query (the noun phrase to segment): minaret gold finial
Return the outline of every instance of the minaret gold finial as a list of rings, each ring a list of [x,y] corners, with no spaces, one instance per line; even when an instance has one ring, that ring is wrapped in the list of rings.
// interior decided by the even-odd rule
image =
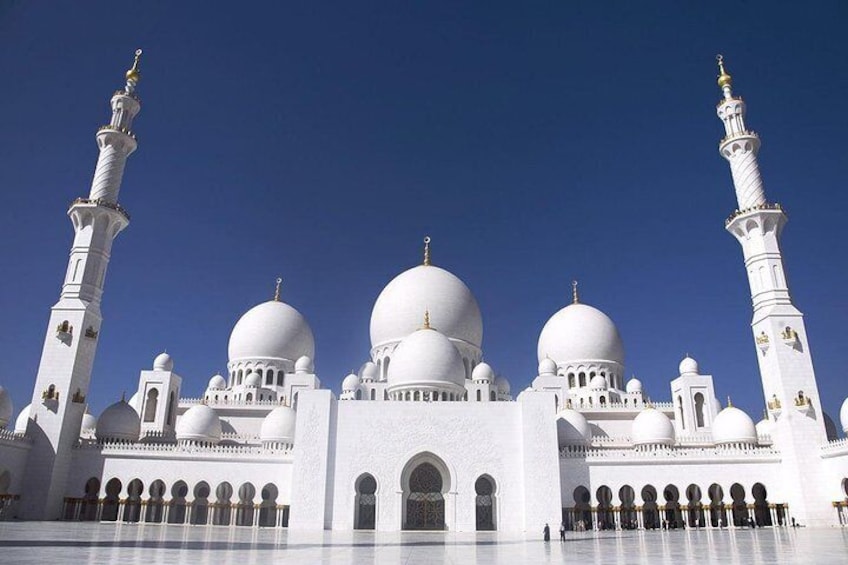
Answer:
[[[126,394],[126,391],[122,391],[121,403],[122,402],[126,402],[125,398]]]
[[[717,82],[720,88],[730,87],[732,83],[731,75],[728,74],[725,69],[723,59],[723,55],[719,54],[716,57],[720,73],[718,77]]]
[[[274,297],[274,301],[280,302],[281,284],[283,280],[280,276],[276,280],[275,292]]]
[[[578,289],[578,281],[574,280],[572,282],[572,304],[578,304],[579,302]]]
[[[127,81],[131,81],[137,83],[140,81],[140,77],[139,62],[142,51],[140,48],[135,51],[135,56],[133,64],[131,68],[126,73],[126,77]]]
[[[425,236],[423,240],[424,244],[424,254],[423,265],[427,266],[431,266],[430,249],[430,244],[431,240],[430,236]]]
[[[727,400],[727,407],[733,407],[730,395],[728,395]]]
[[[429,310],[425,308],[424,319],[424,324],[422,329],[432,329],[430,325],[430,319]]]

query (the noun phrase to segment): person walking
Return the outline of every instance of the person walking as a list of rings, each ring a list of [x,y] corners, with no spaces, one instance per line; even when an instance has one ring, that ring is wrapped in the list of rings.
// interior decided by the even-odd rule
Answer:
[[[565,526],[563,522],[562,521],[559,530],[560,537],[560,541],[563,542],[565,541]]]
[[[543,530],[544,541],[547,542],[551,541],[550,540],[550,528],[548,523],[546,523]]]

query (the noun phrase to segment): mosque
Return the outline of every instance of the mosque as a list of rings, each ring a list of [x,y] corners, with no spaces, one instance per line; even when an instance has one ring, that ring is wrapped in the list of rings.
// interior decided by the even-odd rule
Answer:
[[[315,342],[305,315],[276,296],[246,311],[230,333],[226,373],[212,377],[199,397],[185,397],[175,361],[164,352],[139,373],[137,392],[93,417],[85,406],[103,316],[100,307],[113,241],[131,219],[118,198],[127,157],[138,147],[132,124],[139,112],[139,49],[124,86],[111,97],[112,119],[96,133],[99,155],[89,196],[76,199],[68,211],[75,233],[60,298],[52,308],[30,404],[15,414],[8,393],[0,386],[0,519],[104,521],[331,530],[538,531],[545,522],[574,530],[786,526],[794,521],[810,526],[848,526],[848,444],[822,410],[804,320],[790,297],[779,243],[786,213],[766,199],[757,161],[760,139],[745,123],[746,102],[732,91],[732,80],[719,56],[717,115],[726,129],[718,150],[730,166],[739,208],[726,219],[726,230],[740,242],[753,300],[752,338],[759,364],[767,416],[757,424],[739,408],[719,403],[711,375],[703,374],[694,358],[683,358],[664,403],[651,400],[638,379],[625,380],[625,348],[615,324],[606,314],[580,300],[575,283],[572,303],[553,313],[539,334],[537,377],[519,394],[483,360],[481,313],[473,293],[456,275],[434,264],[426,238],[422,264],[398,274],[379,294],[370,319],[371,351],[359,371],[344,378],[340,393],[323,388],[314,366]],[[848,430],[848,400],[840,413],[842,431]]]

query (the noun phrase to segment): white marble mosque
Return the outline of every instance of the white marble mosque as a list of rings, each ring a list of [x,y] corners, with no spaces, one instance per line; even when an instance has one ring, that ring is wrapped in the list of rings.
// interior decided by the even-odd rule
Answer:
[[[790,297],[779,243],[786,213],[767,200],[758,167],[759,138],[745,123],[746,102],[732,92],[732,81],[719,57],[717,114],[725,130],[718,150],[730,166],[739,208],[726,221],[726,229],[741,244],[753,300],[752,341],[758,359],[767,416],[757,424],[743,410],[719,403],[711,375],[703,374],[694,358],[683,358],[665,396],[666,401],[652,401],[638,379],[625,380],[625,346],[610,316],[581,301],[575,283],[572,303],[552,312],[538,339],[537,375],[528,389],[517,392],[484,361],[482,316],[473,293],[456,274],[434,264],[427,238],[422,263],[390,280],[374,304],[370,325],[371,349],[359,371],[344,377],[339,393],[323,388],[314,364],[316,345],[306,316],[279,296],[247,310],[231,331],[227,369],[187,398],[174,359],[163,352],[139,373],[137,392],[105,409],[96,419],[85,407],[102,320],[100,306],[113,240],[130,222],[118,198],[127,158],[137,147],[132,123],[139,112],[139,50],[124,87],[111,97],[112,119],[95,134],[100,151],[89,196],[73,201],[68,212],[75,234],[60,298],[52,308],[30,404],[14,412],[8,393],[0,386],[0,519],[106,521],[326,530],[538,531],[544,522],[574,530],[785,526],[795,520],[811,527],[848,525],[848,444],[822,410],[804,320]],[[848,429],[848,400],[840,412],[842,430]]]

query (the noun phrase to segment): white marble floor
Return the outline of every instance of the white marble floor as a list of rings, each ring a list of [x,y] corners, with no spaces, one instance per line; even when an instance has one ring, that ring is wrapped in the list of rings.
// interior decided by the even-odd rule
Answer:
[[[686,563],[736,563],[747,565],[782,563],[827,564],[848,563],[848,529],[784,529],[627,532],[608,532],[569,534],[565,543],[555,540],[547,543],[533,536],[492,532],[459,534],[445,533],[292,532],[266,529],[54,522],[28,523],[0,522],[0,563],[51,565],[55,563],[103,564],[111,563],[138,564],[170,563],[264,565],[270,562],[297,563],[400,563],[409,564],[442,563],[458,564],[581,563],[673,564]]]

